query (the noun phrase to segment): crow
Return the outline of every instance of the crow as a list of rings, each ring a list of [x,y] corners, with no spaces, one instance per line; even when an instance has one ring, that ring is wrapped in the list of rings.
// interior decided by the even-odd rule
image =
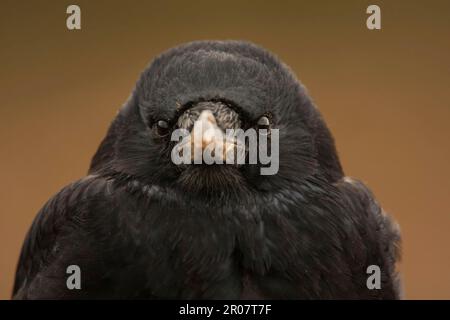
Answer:
[[[399,275],[395,268],[400,256],[400,236],[397,224],[383,211],[371,192],[362,182],[345,176],[336,151],[334,140],[321,115],[306,90],[290,69],[274,55],[261,47],[244,41],[195,41],[171,49],[157,57],[141,75],[131,95],[115,118],[92,160],[87,176],[66,186],[46,203],[36,217],[25,239],[18,264],[13,292],[13,299],[401,299]],[[262,163],[175,164],[172,153],[178,142],[171,138],[180,128],[191,134],[185,137],[199,143],[203,151],[205,140],[224,146],[216,134],[231,129],[264,131],[269,136],[278,129],[279,139],[269,144],[278,143],[278,171],[274,174],[261,174]],[[80,288],[68,287],[69,265],[79,267]],[[206,130],[194,135],[198,123],[214,129],[212,137]],[[245,160],[249,157],[248,142],[245,146]],[[379,273],[368,272],[374,267]]]

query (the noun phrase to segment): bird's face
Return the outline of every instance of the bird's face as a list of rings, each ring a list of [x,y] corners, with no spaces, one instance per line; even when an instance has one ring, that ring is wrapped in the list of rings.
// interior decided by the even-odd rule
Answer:
[[[254,118],[240,107],[232,103],[219,100],[193,102],[180,107],[172,118],[155,117],[149,122],[152,138],[152,144],[159,147],[159,158],[161,163],[166,163],[166,173],[169,171],[173,172],[173,182],[185,190],[209,194],[238,192],[244,188],[255,186],[255,176],[261,174],[258,159],[259,146],[261,142],[259,134],[264,134],[264,143],[269,143],[269,152],[273,142],[278,144],[278,141],[272,141],[272,129],[274,129],[273,116],[270,112],[264,112]],[[250,161],[250,151],[255,153],[256,163]],[[186,161],[175,161],[174,156],[178,156]],[[249,132],[254,133],[253,140],[249,137]],[[211,155],[211,160],[206,160],[206,155]],[[182,156],[187,152],[186,157]]]
[[[172,49],[158,57],[142,75],[130,99],[116,118],[92,162],[90,172],[136,179],[149,184],[165,185],[195,194],[239,194],[246,190],[269,191],[281,189],[292,189],[293,184],[303,183],[311,175],[321,175],[331,182],[342,177],[342,171],[332,137],[319,113],[296,78],[278,59],[263,49],[245,42],[233,41],[199,41]],[[232,129],[248,133],[251,128],[257,135],[257,140],[240,140],[226,132]],[[203,157],[209,153],[217,162],[197,161],[199,156]],[[245,161],[229,161],[231,150],[238,160],[241,154]],[[269,166],[274,169],[270,175],[262,174],[262,169]],[[174,160],[174,154],[182,157],[183,161]],[[172,139],[183,131],[182,139]],[[262,161],[264,153],[271,163]]]

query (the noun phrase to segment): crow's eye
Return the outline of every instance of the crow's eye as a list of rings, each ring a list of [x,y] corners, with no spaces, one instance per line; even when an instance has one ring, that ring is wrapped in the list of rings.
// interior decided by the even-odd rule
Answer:
[[[160,120],[156,122],[156,130],[158,135],[163,136],[167,135],[169,132],[169,125],[167,121],[163,120]]]
[[[270,120],[267,116],[263,116],[258,119],[257,124],[258,129],[269,129],[270,125]]]

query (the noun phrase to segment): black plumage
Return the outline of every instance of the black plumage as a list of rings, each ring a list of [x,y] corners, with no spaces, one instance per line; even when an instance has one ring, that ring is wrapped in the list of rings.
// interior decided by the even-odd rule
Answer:
[[[93,158],[88,176],[68,185],[46,203],[37,216],[26,238],[19,261],[13,295],[16,299],[57,298],[221,298],[392,299],[400,297],[395,266],[398,255],[399,234],[395,225],[379,206],[370,191],[360,182],[345,177],[336,152],[333,139],[318,110],[291,71],[269,52],[252,44],[236,41],[199,41],[179,46],[162,54],[143,72],[131,96],[112,123],[107,134]],[[169,158],[174,143],[169,140],[171,130],[184,125],[190,128],[203,109],[208,109],[216,116],[218,127],[255,127],[262,115],[270,115],[270,126],[280,130],[280,166],[277,175],[259,175],[258,165],[194,165],[176,166]],[[82,275],[82,290],[68,290],[66,268],[72,264],[80,265]],[[368,265],[378,265],[381,270],[381,289],[369,290],[366,285]]]

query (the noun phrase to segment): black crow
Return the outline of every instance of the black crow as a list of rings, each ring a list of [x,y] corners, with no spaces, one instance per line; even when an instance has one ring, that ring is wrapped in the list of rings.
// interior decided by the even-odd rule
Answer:
[[[74,298],[157,299],[399,299],[399,283],[395,265],[399,255],[399,233],[395,223],[386,215],[363,183],[345,176],[338,158],[333,139],[323,119],[304,88],[289,69],[269,52],[255,45],[240,41],[199,41],[178,46],[158,56],[142,74],[132,94],[113,121],[93,159],[87,176],[65,187],[47,202],[38,214],[25,239],[17,270],[13,294],[16,299]],[[262,163],[226,164],[175,164],[171,153],[177,143],[170,138],[177,128],[193,132],[197,122],[206,124],[217,132],[229,129],[265,129],[266,135],[278,129],[279,167],[275,174],[261,174]],[[81,288],[68,288],[68,266],[79,266]],[[374,265],[380,274],[367,273]],[[244,157],[249,158],[247,142]]]

